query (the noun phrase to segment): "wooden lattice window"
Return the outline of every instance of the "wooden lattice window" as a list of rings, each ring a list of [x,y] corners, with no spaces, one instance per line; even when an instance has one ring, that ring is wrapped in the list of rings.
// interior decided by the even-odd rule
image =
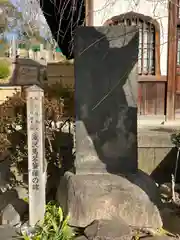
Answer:
[[[176,7],[177,7],[177,13],[176,11],[177,15],[177,20],[176,18],[177,22],[177,26],[176,24],[177,30],[177,64],[179,68],[180,64],[180,9],[179,0],[178,3]]]
[[[180,65],[180,28],[178,25],[177,30],[177,65]]]
[[[180,17],[180,2],[178,0],[177,2],[177,18],[179,21]],[[174,4],[176,4],[175,2]]]
[[[160,72],[160,63],[159,65],[160,60],[159,47],[157,47],[159,43],[159,32],[158,33],[156,32],[160,30],[157,22],[151,18],[147,16],[140,14],[132,12],[127,13],[119,15],[114,17],[107,21],[106,21],[105,25],[114,25],[125,24],[126,26],[130,26],[134,25],[139,27],[139,52],[138,67],[138,71],[140,75],[158,75]]]

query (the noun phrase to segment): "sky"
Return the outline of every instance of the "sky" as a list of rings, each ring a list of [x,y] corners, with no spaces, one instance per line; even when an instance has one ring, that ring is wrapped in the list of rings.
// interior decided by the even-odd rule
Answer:
[[[29,4],[30,0],[9,0],[12,4],[16,6],[20,12],[25,13],[27,14],[23,14],[23,17],[27,19],[25,20],[31,20],[35,18],[37,18],[37,25],[35,26],[39,27],[40,33],[41,36],[45,38],[48,36],[52,36],[51,35],[50,33],[47,33],[49,28],[43,15],[40,8],[38,2],[37,4],[37,0],[31,0],[34,4],[32,8],[32,4],[30,8]],[[11,40],[12,40],[14,36],[16,40],[18,36],[19,35],[15,32],[13,32],[5,34],[7,39],[10,41]],[[38,8],[39,10],[38,14],[37,12]],[[33,13],[37,13],[37,14],[35,14]],[[5,1],[7,0],[2,0]],[[0,1],[1,3],[1,0]]]
[[[37,4],[37,0],[32,0],[30,1],[34,3],[32,7],[32,4],[30,8],[30,5],[27,3],[31,2],[28,0],[10,0],[11,3],[17,7],[18,7],[18,10],[24,13],[27,13],[26,17],[25,14],[23,15],[25,19],[27,17],[29,19],[37,18],[37,23],[40,30],[41,35],[43,36],[44,32],[45,34],[48,29],[48,26],[44,17],[42,13],[38,3]],[[37,13],[37,14],[33,14],[33,13]],[[38,13],[37,12],[38,10]]]

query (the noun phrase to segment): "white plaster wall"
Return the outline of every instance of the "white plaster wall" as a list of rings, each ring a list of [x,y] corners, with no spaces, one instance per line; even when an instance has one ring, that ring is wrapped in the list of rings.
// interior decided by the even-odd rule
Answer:
[[[96,26],[101,26],[108,19],[114,16],[131,11],[132,11],[146,15],[147,15],[155,19],[159,22],[160,26],[160,41],[161,45],[160,50],[161,54],[160,59],[161,74],[163,75],[167,75],[167,46],[168,24],[168,1],[166,0],[158,1],[160,0],[92,0],[94,1],[93,16],[93,25]]]

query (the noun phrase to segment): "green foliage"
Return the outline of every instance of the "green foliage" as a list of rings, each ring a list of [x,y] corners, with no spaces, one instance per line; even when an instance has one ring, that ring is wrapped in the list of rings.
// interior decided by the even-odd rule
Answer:
[[[172,143],[175,147],[180,148],[180,133],[178,132],[179,133],[174,133],[171,135],[171,139]]]
[[[7,31],[5,32],[10,32],[16,27],[19,20],[20,19],[22,19],[21,14],[18,10],[11,2],[12,1],[4,0],[0,0],[0,7],[2,11],[2,13],[0,15],[0,22],[1,30],[0,28],[1,33]]]
[[[33,237],[29,238],[26,234],[23,235],[21,239],[28,240],[72,240],[74,236],[74,235],[71,229],[68,225],[68,218],[66,218],[64,219],[62,210],[59,206],[52,202],[50,202],[46,207],[46,211],[43,223],[40,224],[40,223],[36,225],[35,230],[35,234],[34,232]]]
[[[149,229],[146,230],[146,233],[155,237],[174,237],[172,238],[176,237],[175,234],[172,233],[168,231],[163,228],[159,228],[155,230]],[[140,229],[136,231],[135,232],[135,233],[132,239],[135,240],[140,240],[142,237],[142,232],[144,232]]]
[[[12,5],[9,0],[0,0],[0,6],[7,5],[5,6],[10,5],[11,6]]]
[[[13,97],[7,98],[7,101],[0,105],[0,152],[6,151],[10,152],[11,165],[11,169],[15,169],[14,175],[16,176],[15,172],[22,176],[23,176],[23,185],[29,183],[27,178],[28,174],[28,167],[27,134],[27,126],[26,109],[25,92],[16,92]],[[51,123],[52,121],[56,122],[60,120],[62,121],[66,121],[70,119],[74,120],[74,90],[67,87],[63,87],[61,84],[57,83],[53,85],[46,85],[44,89],[45,95],[44,103],[45,111],[45,124],[46,128],[45,141],[45,155],[48,165],[48,177],[53,175],[54,169],[60,168],[62,166],[62,162],[66,157],[63,151],[61,154],[60,143],[63,139],[64,134],[60,130],[51,128]],[[13,179],[11,184],[22,184]],[[70,137],[69,136],[68,132],[66,136]],[[19,128],[17,130],[17,124]]]
[[[10,76],[10,63],[4,60],[0,60],[0,79],[5,79]]]
[[[26,202],[28,205],[29,203],[29,198],[27,197],[23,199],[25,203]]]
[[[0,59],[6,57],[9,49],[9,44],[5,36],[2,35],[0,39]]]

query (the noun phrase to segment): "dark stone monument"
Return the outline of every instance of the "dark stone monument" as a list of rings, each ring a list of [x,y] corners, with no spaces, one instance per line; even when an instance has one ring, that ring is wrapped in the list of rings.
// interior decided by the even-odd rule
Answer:
[[[156,185],[150,181],[146,181],[147,177],[138,173],[137,162],[137,72],[138,50],[138,32],[136,27],[112,26],[114,27],[81,27],[77,29],[75,43],[75,85],[76,117],[76,157],[75,164],[76,174],[66,172],[60,183],[57,193],[57,198],[65,213],[70,215],[70,224],[76,226],[84,227],[90,224],[93,220],[107,219],[105,220],[119,219],[120,223],[122,219],[129,225],[141,227],[147,227],[151,226],[157,228],[162,226],[161,218],[158,210],[154,202],[156,196],[150,198],[147,193],[151,188],[152,196],[156,191]]]
[[[76,52],[75,56],[75,84],[76,106],[76,173],[102,173],[102,171],[117,173],[137,172],[137,78],[138,40],[138,33],[135,27],[126,28],[122,26],[115,26],[117,27],[79,28],[77,32],[77,36],[75,48]]]

